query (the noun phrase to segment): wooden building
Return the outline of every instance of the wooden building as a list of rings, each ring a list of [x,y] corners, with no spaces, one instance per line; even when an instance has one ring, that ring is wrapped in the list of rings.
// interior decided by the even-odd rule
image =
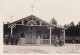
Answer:
[[[58,38],[63,37],[62,41],[63,41],[64,44],[65,42],[65,31],[64,27],[59,26],[55,25],[50,25],[52,24],[45,22],[47,21],[40,20],[42,19],[35,17],[37,16],[31,15],[27,17],[26,17],[11,23],[4,24],[4,35],[8,33],[10,33],[11,36],[17,34],[19,36],[19,40],[18,44],[33,44],[37,45],[46,44],[53,45],[55,42],[55,38],[54,40],[55,36],[56,36],[60,37]]]

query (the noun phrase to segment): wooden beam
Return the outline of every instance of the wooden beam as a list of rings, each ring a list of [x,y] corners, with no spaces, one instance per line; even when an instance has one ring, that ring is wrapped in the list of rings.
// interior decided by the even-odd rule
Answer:
[[[15,24],[18,25],[23,25],[21,24]]]
[[[47,25],[29,25],[25,24],[27,25],[23,24],[25,25],[19,24],[15,24],[17,25],[28,26],[43,26],[47,27]]]

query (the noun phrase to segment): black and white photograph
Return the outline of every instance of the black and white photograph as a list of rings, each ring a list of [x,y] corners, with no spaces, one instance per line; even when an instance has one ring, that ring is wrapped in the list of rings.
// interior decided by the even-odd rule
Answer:
[[[1,25],[2,23],[1,28],[2,32],[0,36],[1,36],[0,38],[1,40],[0,39],[0,44],[2,47],[0,47],[1,48],[2,48],[2,52],[3,52],[2,54],[32,54],[80,54],[80,0],[1,0],[0,11],[0,15]]]

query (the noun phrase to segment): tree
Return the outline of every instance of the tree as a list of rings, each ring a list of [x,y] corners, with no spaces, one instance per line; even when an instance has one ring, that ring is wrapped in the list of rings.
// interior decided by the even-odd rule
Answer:
[[[77,25],[80,27],[80,20]]]
[[[79,21],[77,25],[74,25],[74,22],[69,23],[71,24],[65,25],[63,26],[66,27],[68,28],[65,30],[65,34],[68,38],[72,37],[71,38],[73,37],[72,41],[73,39],[74,41],[76,37],[80,37],[80,23]],[[77,43],[79,40],[76,39]],[[67,26],[68,26],[69,27],[67,27]]]
[[[75,26],[73,20],[70,24],[71,27]]]
[[[80,36],[80,20],[77,25],[77,35]]]
[[[75,34],[75,26],[73,20],[70,24],[70,36],[74,36]]]
[[[69,36],[74,36],[75,34],[75,26],[73,20],[70,24],[66,25],[63,26],[68,28],[66,30],[66,35]]]
[[[67,26],[65,23],[64,28],[68,28],[68,24]]]
[[[53,25],[57,25],[57,21],[53,18],[50,20],[50,24]]]

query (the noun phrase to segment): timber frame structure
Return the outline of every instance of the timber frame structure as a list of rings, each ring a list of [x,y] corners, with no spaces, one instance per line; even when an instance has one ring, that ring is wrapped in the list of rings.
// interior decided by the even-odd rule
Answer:
[[[63,41],[65,45],[65,28],[60,26],[57,26],[57,25],[52,25],[48,23],[46,21],[44,21],[36,17],[36,16],[33,15],[30,15],[31,16],[25,17],[26,18],[21,19],[11,23],[4,24],[4,36],[5,34],[10,33],[10,36],[15,35],[16,32],[20,36],[20,39],[19,39],[19,44],[23,44],[23,43],[25,44],[28,43],[28,44],[32,44],[33,43],[33,44],[39,44],[40,45],[40,44],[49,44],[51,45],[54,44],[54,40],[53,40],[53,34],[55,38],[55,35],[59,36],[59,37],[62,36],[63,37]],[[24,34],[25,38],[21,38],[21,32],[24,32],[25,35]],[[43,38],[43,36],[46,36],[47,37],[48,36],[48,38]],[[29,36],[32,36],[29,38]],[[57,32],[58,34],[55,33]],[[56,29],[58,29],[58,31]],[[54,30],[56,30],[56,32]],[[8,30],[6,31],[6,30]],[[27,34],[27,33],[29,33]],[[33,38],[33,37],[35,37]],[[8,31],[8,32],[7,32]],[[31,39],[32,38],[32,39]]]

